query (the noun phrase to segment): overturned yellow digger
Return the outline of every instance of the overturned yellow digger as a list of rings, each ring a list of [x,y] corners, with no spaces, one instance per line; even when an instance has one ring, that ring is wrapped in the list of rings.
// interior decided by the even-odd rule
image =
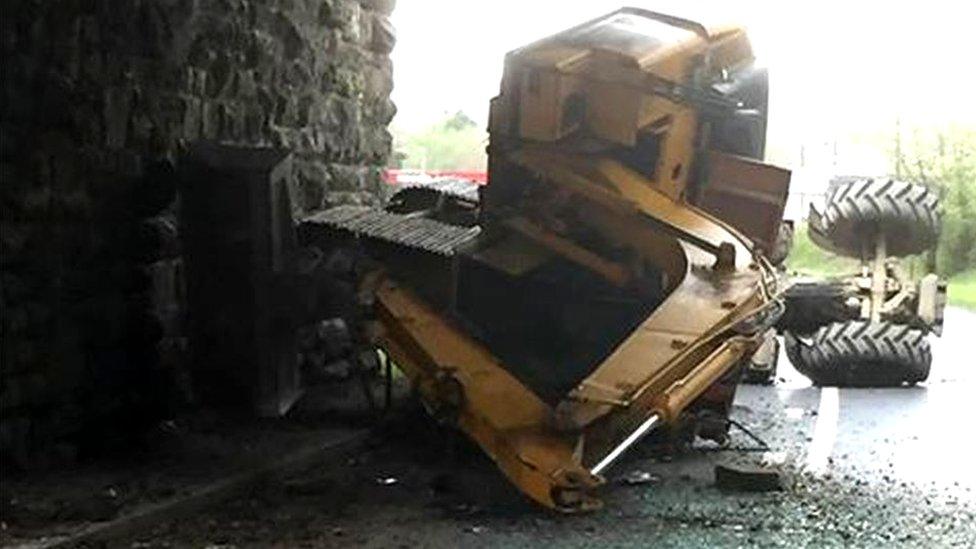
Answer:
[[[301,221],[302,240],[323,250],[356,249],[370,267],[357,269],[358,295],[372,308],[359,321],[365,341],[383,349],[414,384],[430,412],[454,423],[483,449],[517,488],[544,506],[567,512],[599,508],[596,491],[609,467],[642,437],[661,426],[693,425],[697,435],[722,439],[738,373],[782,311],[773,270],[764,257],[776,238],[789,183],[789,172],[763,164],[767,103],[767,73],[755,67],[750,42],[741,28],[712,26],[638,9],[625,8],[508,53],[500,93],[491,103],[488,183],[473,195],[419,188],[402,190],[385,211],[349,206],[326,210]]]

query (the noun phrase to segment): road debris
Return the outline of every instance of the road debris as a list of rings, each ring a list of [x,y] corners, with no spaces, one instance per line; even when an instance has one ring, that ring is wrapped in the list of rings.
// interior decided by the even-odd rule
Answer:
[[[725,490],[755,492],[779,491],[783,489],[783,485],[779,471],[773,468],[744,460],[729,460],[715,465],[714,470],[716,487]]]
[[[656,484],[661,481],[661,477],[646,471],[638,470],[634,470],[618,479],[618,483],[630,486],[649,484]]]

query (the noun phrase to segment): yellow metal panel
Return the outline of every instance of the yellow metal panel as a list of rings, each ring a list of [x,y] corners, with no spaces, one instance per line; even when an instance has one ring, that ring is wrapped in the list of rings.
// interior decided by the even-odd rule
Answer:
[[[654,184],[659,190],[673,200],[684,199],[683,195],[695,155],[695,137],[697,133],[697,115],[690,109],[683,109],[674,114],[660,153]]]
[[[624,86],[611,82],[591,81],[586,84],[586,121],[587,127],[595,136],[625,145],[634,145],[639,127],[639,112],[643,95],[639,89]]]
[[[521,99],[520,118],[520,132],[523,138],[542,141],[554,141],[577,129],[578,125],[567,124],[564,115],[567,103],[574,94],[579,94],[581,90],[581,83],[577,78],[547,68],[543,69],[529,68],[521,72],[520,95]]]
[[[479,444],[513,483],[528,496],[545,506],[564,511],[592,510],[601,504],[589,493],[603,482],[582,467],[576,449],[578,437],[555,430],[552,410],[503,368],[493,355],[411,293],[390,281],[383,281],[375,290],[380,320],[384,328],[378,336],[379,342],[420,391],[422,397],[436,409],[455,399],[457,425]],[[449,397],[445,386],[455,387],[458,397]]]
[[[782,218],[790,181],[790,171],[749,159],[710,150],[707,158],[708,166],[708,183],[703,187],[699,205],[705,210],[737,228],[769,252],[774,248]]]
[[[666,225],[679,228],[693,237],[717,247],[725,241],[736,248],[737,268],[751,263],[748,240],[730,226],[687,204],[676,200],[654,188],[652,182],[615,161],[598,156],[577,155],[560,152],[554,147],[541,146],[526,146],[512,155],[512,160],[543,176],[548,180],[614,209],[622,213],[643,214]]]
[[[662,259],[665,264],[684,265],[674,290],[646,321],[559,404],[559,424],[583,427],[612,412],[611,401],[627,406],[649,390],[660,391],[689,372],[698,362],[686,359],[704,346],[717,343],[711,339],[742,315],[763,303],[762,272],[752,259],[748,241],[729,226],[682,202],[677,201],[654,189],[648,180],[615,162],[598,156],[568,155],[541,146],[520,151],[514,159],[543,177],[544,181],[595,199],[591,213],[595,218],[600,207],[616,210],[617,214],[646,219],[624,242],[639,242],[638,233],[656,233],[661,229],[654,223],[663,223],[688,236],[678,251],[683,258]],[[735,265],[727,272],[714,270],[715,255],[692,243],[696,239],[715,247],[725,244],[736,251]]]

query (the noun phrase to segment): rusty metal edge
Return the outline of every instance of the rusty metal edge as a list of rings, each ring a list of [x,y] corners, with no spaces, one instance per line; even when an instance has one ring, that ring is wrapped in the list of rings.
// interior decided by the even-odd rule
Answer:
[[[280,459],[270,460],[262,465],[213,483],[187,495],[175,497],[165,501],[147,506],[132,513],[104,523],[94,524],[66,537],[26,543],[20,546],[41,549],[76,547],[83,544],[106,543],[141,531],[145,532],[154,525],[164,521],[171,521],[191,514],[224,501],[270,479],[306,469],[337,455],[356,449],[366,442],[370,432],[367,428],[350,433],[336,441],[308,445]]]

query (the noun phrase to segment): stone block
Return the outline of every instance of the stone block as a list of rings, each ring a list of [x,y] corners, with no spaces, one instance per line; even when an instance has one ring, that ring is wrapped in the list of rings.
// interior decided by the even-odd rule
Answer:
[[[227,101],[220,104],[219,119],[220,128],[218,133],[219,139],[225,142],[240,142],[244,136],[245,130],[245,124],[244,109],[242,103],[238,101]]]
[[[220,105],[214,101],[204,101],[202,105],[201,114],[201,137],[209,140],[216,139],[219,134],[221,122],[220,121]]]
[[[254,71],[250,70],[237,70],[234,85],[234,95],[239,98],[251,98],[257,95],[257,86],[254,75]]]
[[[356,42],[359,44],[368,45],[372,43],[373,35],[373,30],[374,24],[372,15],[367,9],[360,9],[357,19],[358,28],[357,33],[358,34]]]
[[[192,66],[184,67],[183,75],[184,79],[181,91],[191,96],[202,97],[206,95],[208,87],[207,81],[208,75],[207,71],[199,67]]]
[[[388,100],[389,96],[393,89],[393,81],[392,66],[384,64],[378,65],[369,64],[362,67],[364,90],[366,96],[377,102]]]
[[[323,26],[341,31],[345,31],[352,23],[356,12],[360,6],[353,6],[353,2],[346,0],[322,0],[320,4],[318,16],[319,22]]]
[[[294,177],[290,180],[294,215],[301,217],[321,208],[326,190],[331,185],[331,175],[323,162],[312,160],[296,160],[294,164]]]
[[[364,18],[368,19],[369,15],[364,13],[359,4],[354,1],[348,1],[346,5],[349,12],[349,20],[342,31],[342,36],[347,41],[356,44],[363,42],[367,37],[363,31],[363,27],[369,23],[363,23]]]
[[[103,93],[102,109],[105,131],[105,145],[110,149],[120,149],[128,142],[127,135],[130,117],[131,103],[131,91],[127,88],[115,86],[105,89]]]
[[[331,164],[329,167],[330,190],[337,191],[360,191],[364,189],[365,185],[365,179],[368,173],[368,168],[359,165],[337,164]]]
[[[396,4],[396,0],[359,0],[362,6],[371,10],[374,10],[387,15],[391,14],[395,8]]]
[[[373,16],[373,26],[370,46],[372,51],[383,54],[387,54],[393,51],[396,41],[396,36],[394,28],[392,24],[386,16],[377,14]]]
[[[179,137],[188,142],[192,142],[199,138],[202,128],[203,115],[202,111],[203,104],[201,99],[197,97],[183,97],[183,112],[181,128]]]
[[[244,104],[244,134],[246,140],[250,142],[260,142],[264,140],[268,130],[268,119],[266,111],[258,101],[252,101]]]

